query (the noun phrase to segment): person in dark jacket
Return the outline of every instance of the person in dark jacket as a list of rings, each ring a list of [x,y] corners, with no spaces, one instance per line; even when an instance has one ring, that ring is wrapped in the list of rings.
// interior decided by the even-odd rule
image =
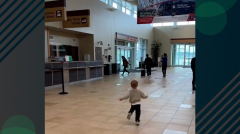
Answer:
[[[151,70],[152,64],[152,60],[149,56],[148,53],[146,56],[145,63],[147,70],[147,76],[151,76]]]
[[[127,73],[128,71],[128,75],[130,73],[127,69],[130,64],[124,56],[122,56],[123,64],[124,69],[123,70],[122,77],[126,71]]]
[[[194,91],[196,87],[195,86],[195,76],[196,78],[195,73],[195,56],[191,61],[191,67],[193,74],[192,87],[192,88]]]
[[[167,64],[168,60],[167,55],[165,52],[163,56],[162,57],[162,61],[161,59],[162,65],[162,69],[163,77],[166,77]]]

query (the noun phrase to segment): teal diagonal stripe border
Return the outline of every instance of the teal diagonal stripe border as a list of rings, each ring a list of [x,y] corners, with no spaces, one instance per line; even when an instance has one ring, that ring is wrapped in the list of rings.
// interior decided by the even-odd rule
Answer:
[[[0,5],[0,9],[4,6],[5,6],[8,1],[6,0]]]
[[[0,24],[1,27],[4,26],[3,30],[0,33],[1,37],[0,46],[0,63],[27,37],[40,23],[44,21],[45,16],[44,15],[44,8],[39,9],[40,5],[45,2],[42,0],[35,1],[35,0],[28,1],[28,3],[25,2],[27,1],[23,1],[16,3],[16,0],[15,0],[15,2],[8,1],[4,1],[2,5],[1,3],[1,8],[4,4],[9,6],[1,13],[1,15],[3,19],[1,23]],[[9,20],[9,18],[14,15],[16,16],[13,20]],[[16,8],[10,8],[14,5],[16,5]],[[25,7],[23,6],[25,3]]]
[[[45,20],[45,16],[44,16],[29,30],[14,46],[2,57],[1,56],[0,63],[15,49],[28,35],[41,23],[41,22]]]
[[[18,27],[24,22],[28,19],[28,18],[36,9],[37,8],[41,5],[41,2],[40,2],[30,11],[29,11],[27,15],[23,18],[16,17],[14,20],[16,20],[14,21],[10,21],[12,22],[8,24],[2,31],[0,35],[2,35],[6,30],[10,28],[11,25],[18,19],[21,19],[21,21],[16,25],[15,26],[11,31],[7,33],[7,34],[0,42],[0,44],[4,42],[13,32],[15,32]],[[22,14],[28,10],[28,8],[33,4],[31,3],[23,10],[22,10],[21,14],[22,12]],[[0,25],[1,27],[3,24]],[[33,0],[32,2],[34,2]]]
[[[213,133],[217,131],[216,129],[220,126],[223,128],[230,124],[220,125],[227,121],[225,120],[231,118],[228,116],[232,115],[232,111],[235,111],[238,106],[237,106],[239,103],[239,99],[238,101],[240,90],[239,92],[240,84],[240,79],[239,75],[236,75],[219,93],[221,92],[221,94],[217,94],[215,97],[214,101],[210,102],[209,107],[205,108],[205,110],[202,114],[204,115],[199,114],[199,115],[196,119],[196,129],[197,134],[201,134],[202,132],[207,133]],[[234,121],[236,118],[233,119],[233,120]]]
[[[9,12],[9,8],[10,10],[13,6],[17,1],[18,0],[15,0],[11,2],[9,6],[7,6],[7,7],[0,15],[1,16],[3,16],[8,10]],[[24,3],[25,3],[25,2],[24,1]]]

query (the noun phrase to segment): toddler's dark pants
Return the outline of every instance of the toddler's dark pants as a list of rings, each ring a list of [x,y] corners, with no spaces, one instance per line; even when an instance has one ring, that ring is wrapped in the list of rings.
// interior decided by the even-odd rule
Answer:
[[[131,113],[131,114],[135,111],[136,114],[135,119],[136,122],[140,122],[141,109],[141,105],[139,104],[137,105],[131,105],[131,107],[129,113]]]

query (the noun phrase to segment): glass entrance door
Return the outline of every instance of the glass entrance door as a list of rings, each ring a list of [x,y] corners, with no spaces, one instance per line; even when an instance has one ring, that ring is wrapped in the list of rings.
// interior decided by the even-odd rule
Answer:
[[[123,69],[123,65],[122,56],[126,56],[125,55],[124,49],[119,48],[120,50],[120,60],[121,58],[120,63],[120,71],[124,70]]]
[[[175,66],[183,66],[184,64],[184,53],[185,49],[184,51],[185,47],[185,44],[174,44],[172,47],[172,65]]]
[[[194,56],[195,58],[195,44],[173,44],[172,47],[172,65],[175,66],[190,66],[191,64],[191,60]]]
[[[185,55],[184,66],[191,66],[191,62],[192,58],[196,57],[195,56],[195,45],[189,44],[188,43],[185,47]]]
[[[129,49],[125,49],[125,57],[129,62],[130,64],[131,62],[131,50]]]
[[[117,63],[120,64],[120,71],[124,70],[123,69],[123,65],[122,56],[123,56],[127,59],[130,64],[132,64],[132,60],[133,62],[132,57],[132,51],[131,53],[132,49],[133,48],[117,48]]]

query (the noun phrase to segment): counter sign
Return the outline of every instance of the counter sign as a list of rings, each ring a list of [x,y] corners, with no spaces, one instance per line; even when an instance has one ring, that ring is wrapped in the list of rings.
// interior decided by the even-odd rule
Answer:
[[[67,11],[67,21],[63,21],[63,28],[68,28],[83,27],[90,27],[90,10],[77,10],[75,11]]]
[[[56,1],[51,1],[45,2],[45,22],[63,21],[66,21],[67,17],[66,19],[66,1],[64,0],[60,0]]]

